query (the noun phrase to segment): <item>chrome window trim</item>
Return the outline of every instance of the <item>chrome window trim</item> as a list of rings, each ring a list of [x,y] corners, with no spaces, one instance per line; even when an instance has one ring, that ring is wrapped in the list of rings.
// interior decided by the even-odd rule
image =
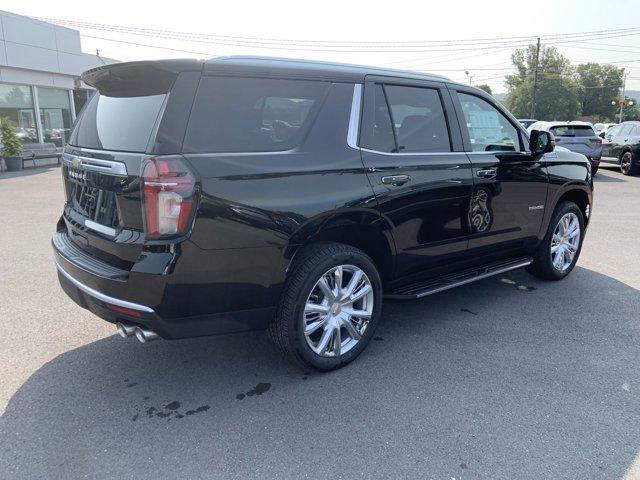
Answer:
[[[126,164],[122,162],[101,159],[86,157],[64,153],[62,157],[63,163],[72,168],[80,168],[89,171],[94,171],[107,174],[122,176],[127,176],[127,171]],[[78,165],[74,167],[73,162],[76,159],[80,160],[79,161]]]
[[[360,151],[371,153],[383,155],[394,156],[436,156],[455,155],[459,155],[464,154],[470,152],[458,151],[436,152],[385,152],[373,150],[361,147],[359,147]]]
[[[347,142],[348,146],[354,149],[358,149],[358,138],[360,123],[362,96],[362,84],[356,83],[354,86],[351,109],[347,137]]]
[[[70,275],[58,262],[58,261],[54,259],[54,263],[58,271],[74,285],[82,291],[91,296],[99,300],[110,304],[143,312],[151,313],[155,313],[154,310],[149,307],[122,300],[117,298],[111,297],[96,290],[84,284]]]

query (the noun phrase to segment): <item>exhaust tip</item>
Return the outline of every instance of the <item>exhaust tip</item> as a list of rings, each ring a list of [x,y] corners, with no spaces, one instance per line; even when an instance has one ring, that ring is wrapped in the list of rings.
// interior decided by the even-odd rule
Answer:
[[[140,327],[135,327],[135,335],[139,342],[146,343],[157,339],[158,335],[154,332]]]
[[[136,327],[119,322],[116,325],[116,330],[117,334],[121,336],[123,338],[127,338],[133,336],[135,332]]]

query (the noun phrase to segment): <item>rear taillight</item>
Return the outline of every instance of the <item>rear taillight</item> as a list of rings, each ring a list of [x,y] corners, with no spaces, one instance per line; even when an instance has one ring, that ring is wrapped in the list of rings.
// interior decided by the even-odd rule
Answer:
[[[589,138],[589,142],[595,145],[599,145],[602,143],[602,139],[601,138],[596,136],[597,137],[593,137]]]
[[[175,157],[168,158],[148,158],[143,165],[142,172],[143,213],[146,238],[152,239],[184,235],[189,229],[194,208],[196,187],[195,178],[187,166],[185,162]]]

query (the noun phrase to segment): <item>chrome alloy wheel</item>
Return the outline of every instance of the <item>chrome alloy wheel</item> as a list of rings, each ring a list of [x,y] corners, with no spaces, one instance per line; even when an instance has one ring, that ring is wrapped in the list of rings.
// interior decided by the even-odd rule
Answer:
[[[550,252],[552,264],[556,270],[563,272],[567,270],[571,265],[579,248],[581,232],[578,217],[573,213],[569,212],[562,216],[555,229],[552,238]]]
[[[353,265],[340,265],[325,272],[316,283],[306,301],[303,316],[304,334],[308,345],[317,354],[324,357],[337,357],[349,351],[359,342],[367,327],[372,315],[374,303],[374,292],[371,282],[363,270]]]

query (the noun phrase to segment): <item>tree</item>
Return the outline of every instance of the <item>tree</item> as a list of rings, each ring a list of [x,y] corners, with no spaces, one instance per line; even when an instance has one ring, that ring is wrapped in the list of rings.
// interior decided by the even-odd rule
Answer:
[[[538,79],[537,83],[535,117],[544,120],[572,120],[578,117],[580,110],[580,104],[578,100],[576,84],[572,77],[572,72],[570,61],[558,52],[555,47],[541,46],[538,67]],[[536,45],[532,44],[525,48],[516,50],[511,58],[513,65],[517,68],[517,73],[506,77],[505,83],[508,91],[505,106],[517,117],[529,117],[531,113],[531,106],[533,93],[534,75],[536,64]]]
[[[623,121],[640,120],[640,108],[638,104],[637,100],[629,97],[625,97],[625,105],[623,111]],[[619,112],[619,107],[614,107],[616,110],[616,114],[613,119],[617,122],[619,118],[618,116]],[[633,102],[633,105],[630,105],[629,102]]]
[[[579,64],[575,70],[578,87],[579,100],[581,104],[582,115],[594,117],[601,121],[608,121],[612,120],[616,117],[617,107],[611,104],[612,100],[617,100],[619,97],[619,89],[622,85],[624,69],[613,66],[604,64],[593,63]]]
[[[2,156],[7,157],[17,157],[21,155],[22,145],[16,134],[14,127],[10,119],[3,116],[0,120],[0,143],[2,143]]]
[[[481,84],[476,87],[479,88],[483,90],[487,93],[491,95],[492,95],[492,91],[491,87],[487,84]]]

